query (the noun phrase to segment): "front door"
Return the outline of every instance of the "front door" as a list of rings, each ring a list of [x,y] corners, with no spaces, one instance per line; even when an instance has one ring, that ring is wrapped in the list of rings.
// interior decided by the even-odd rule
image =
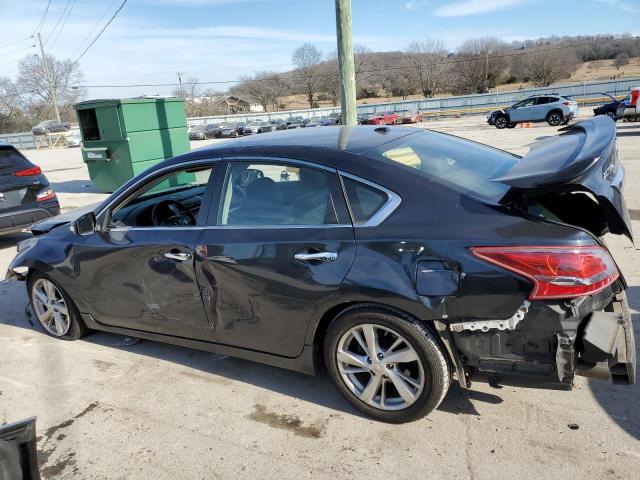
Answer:
[[[535,98],[529,98],[517,103],[518,104],[513,105],[509,111],[509,117],[512,122],[528,122],[533,120],[534,108]]]
[[[336,294],[354,259],[355,251],[353,229],[336,172],[307,164],[265,159],[229,160],[219,205],[211,208],[210,227],[205,228],[198,250],[202,257],[198,267],[206,310],[212,323],[215,342],[294,358],[301,353],[308,324],[326,311],[327,305]]]
[[[211,331],[203,306],[195,271],[195,243],[201,232],[199,222],[205,221],[211,188],[209,181],[211,165],[200,165],[156,176],[145,183],[132,194],[126,193],[123,201],[117,202],[99,217],[100,229],[88,237],[80,237],[74,248],[75,269],[78,286],[94,318],[102,324],[183,337],[211,340]]]

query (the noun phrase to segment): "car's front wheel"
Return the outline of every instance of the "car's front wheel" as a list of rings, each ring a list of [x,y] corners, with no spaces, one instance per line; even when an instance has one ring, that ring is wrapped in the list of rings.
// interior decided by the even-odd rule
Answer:
[[[505,115],[499,115],[501,116],[496,117],[494,122],[494,126],[498,129],[503,129],[507,127],[508,123],[509,123]]]
[[[547,122],[550,126],[555,127],[561,125],[564,121],[563,115],[561,113],[557,112],[552,112],[547,115]]]
[[[76,340],[86,335],[88,331],[75,306],[63,289],[45,275],[35,274],[30,277],[28,284],[29,297],[36,317],[47,333],[54,337],[66,340]]]
[[[374,418],[387,422],[402,423],[418,419],[428,414],[438,406],[448,390],[450,379],[448,364],[444,353],[434,335],[425,325],[402,314],[380,308],[363,306],[349,309],[333,321],[326,334],[324,346],[324,358],[334,384],[355,407]]]

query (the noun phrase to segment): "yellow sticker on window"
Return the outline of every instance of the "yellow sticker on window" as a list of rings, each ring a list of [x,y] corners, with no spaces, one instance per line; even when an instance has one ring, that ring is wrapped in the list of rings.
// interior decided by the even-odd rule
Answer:
[[[414,150],[409,146],[403,146],[405,147],[400,147],[389,150],[383,153],[383,156],[392,160],[411,167],[420,169],[421,165],[421,160]]]

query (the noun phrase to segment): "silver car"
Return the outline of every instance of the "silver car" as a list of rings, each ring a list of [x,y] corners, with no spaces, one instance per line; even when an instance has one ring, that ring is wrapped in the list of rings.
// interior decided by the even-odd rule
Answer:
[[[499,129],[505,128],[514,128],[518,123],[529,122],[546,122],[551,126],[557,126],[568,123],[570,120],[579,114],[578,104],[572,98],[553,94],[549,94],[530,97],[518,102],[509,108],[494,111],[488,117],[487,122]]]

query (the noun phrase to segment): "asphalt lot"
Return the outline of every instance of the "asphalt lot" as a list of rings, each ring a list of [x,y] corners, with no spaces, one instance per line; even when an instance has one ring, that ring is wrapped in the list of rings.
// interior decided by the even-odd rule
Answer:
[[[23,283],[0,283],[0,424],[37,415],[42,478],[106,479],[315,478],[356,477],[477,479],[501,477],[526,479],[559,478],[637,478],[640,467],[640,386],[613,386],[601,381],[578,378],[573,392],[491,387],[477,382],[469,392],[454,384],[439,409],[421,421],[399,426],[380,423],[361,416],[336,391],[325,374],[313,377],[236,359],[148,341],[126,346],[122,336],[98,333],[76,342],[63,342],[46,336],[39,327],[30,325],[24,313],[27,297]],[[42,167],[58,193],[64,210],[102,199],[92,188],[78,149],[25,151],[30,160]],[[527,152],[527,144],[555,133],[556,129],[540,124],[528,129],[498,130],[485,124],[483,116],[430,122],[426,126],[519,153]],[[636,231],[640,231],[640,125],[619,123],[618,148],[627,173],[626,196]],[[612,236],[607,240],[628,282],[636,339],[640,338],[640,254],[627,239]],[[29,234],[0,237],[0,272],[4,272],[15,251],[15,244]],[[204,145],[209,142],[192,142],[193,147]]]

